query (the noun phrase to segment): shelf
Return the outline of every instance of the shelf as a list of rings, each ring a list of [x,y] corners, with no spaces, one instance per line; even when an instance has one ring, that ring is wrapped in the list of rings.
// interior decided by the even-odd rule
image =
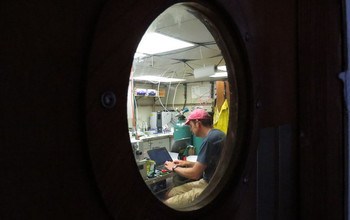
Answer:
[[[135,93],[135,97],[145,97],[154,98],[161,97],[165,97],[165,91],[166,90],[162,89],[158,91],[159,95],[153,95],[155,96],[149,95],[136,95]]]

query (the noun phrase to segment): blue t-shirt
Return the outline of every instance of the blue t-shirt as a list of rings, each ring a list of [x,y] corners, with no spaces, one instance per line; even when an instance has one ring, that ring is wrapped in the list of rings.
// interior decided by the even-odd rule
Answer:
[[[209,131],[208,135],[204,138],[198,154],[197,161],[207,166],[203,173],[203,179],[208,182],[209,182],[211,178],[215,171],[220,156],[221,150],[225,137],[225,133],[220,130],[216,129],[213,129]]]

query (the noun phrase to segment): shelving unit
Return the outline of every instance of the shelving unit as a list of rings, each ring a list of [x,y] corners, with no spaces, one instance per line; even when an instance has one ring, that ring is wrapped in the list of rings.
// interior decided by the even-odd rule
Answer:
[[[165,97],[165,90],[164,89],[160,89],[158,92],[159,95],[136,95],[135,93],[135,97],[148,97],[152,98],[157,97]],[[135,92],[136,94],[136,91]]]

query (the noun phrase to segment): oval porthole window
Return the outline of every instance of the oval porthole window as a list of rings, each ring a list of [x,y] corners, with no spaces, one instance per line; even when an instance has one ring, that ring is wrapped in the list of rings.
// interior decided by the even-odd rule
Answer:
[[[129,135],[135,161],[146,186],[158,199],[168,206],[177,210],[194,210],[202,207],[213,199],[217,193],[213,193],[218,186],[228,166],[227,158],[232,154],[234,146],[234,134],[237,126],[238,98],[236,82],[234,61],[221,36],[214,24],[198,8],[183,4],[177,4],[168,8],[153,21],[143,36],[136,50],[131,71],[127,106]]]

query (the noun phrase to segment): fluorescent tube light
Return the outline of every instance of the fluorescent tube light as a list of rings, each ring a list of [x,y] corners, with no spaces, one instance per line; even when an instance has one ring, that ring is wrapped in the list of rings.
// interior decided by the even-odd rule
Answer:
[[[222,71],[226,72],[227,70],[226,66],[217,66],[217,69]]]
[[[228,77],[227,72],[216,72],[215,74],[210,76],[211,77],[215,78],[216,77],[227,77],[227,75]]]
[[[142,38],[139,44],[137,49],[137,53],[144,54],[156,54],[185,48],[190,47],[195,45],[191,43],[190,43],[180,40],[161,34],[153,32],[151,33],[146,33]]]
[[[216,67],[212,65],[212,66],[203,67],[195,69],[194,70],[194,77],[197,78],[201,78],[210,76],[214,74],[215,74],[216,68]]]
[[[139,81],[144,80],[144,81],[161,82],[178,82],[185,81],[185,79],[173,78],[161,77],[157,76],[145,75],[146,76],[133,77],[134,80]]]
[[[145,54],[141,54],[143,53],[136,52],[134,55],[134,59],[138,59],[136,58],[143,59],[141,58],[148,56]]]

